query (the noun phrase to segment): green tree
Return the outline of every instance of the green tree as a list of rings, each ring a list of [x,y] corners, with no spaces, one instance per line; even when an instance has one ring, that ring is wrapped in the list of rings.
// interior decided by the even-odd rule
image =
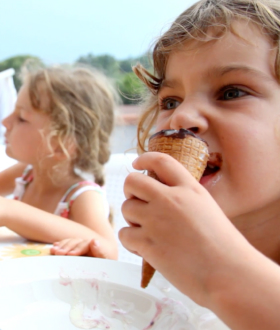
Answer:
[[[89,54],[85,56],[81,56],[75,63],[82,63],[96,68],[104,72],[108,77],[113,78],[116,83],[121,98],[124,104],[134,104],[139,102],[144,87],[144,85],[132,71],[132,67],[138,63],[142,64],[144,67],[150,71],[152,71],[152,66],[149,54],[147,53],[139,57],[126,59],[122,60],[116,60],[113,56],[109,55],[94,56],[93,54]]]
[[[119,64],[121,72],[127,73],[132,72],[132,66],[136,65],[138,63],[142,64],[146,69],[151,70],[152,66],[149,54],[148,53],[139,57],[126,59],[122,60],[119,61]]]
[[[34,64],[42,66],[43,62],[37,57],[29,55],[19,55],[21,56],[17,56],[9,58],[1,62],[0,63],[0,72],[10,68],[12,68],[15,70],[14,81],[15,86],[18,91],[21,85],[20,73],[22,66],[28,61],[26,60],[31,60]]]
[[[119,63],[120,71],[123,73],[127,73],[132,72],[132,66],[135,65],[135,60],[130,58],[131,59],[120,60]]]
[[[152,71],[153,66],[151,54],[147,53],[135,59],[137,62],[138,63],[142,64],[144,67],[150,71]]]
[[[144,90],[144,85],[140,80],[133,72],[129,72],[129,73],[124,74],[121,79],[117,82],[118,90],[124,104],[135,104],[139,103],[140,100]]]
[[[78,59],[76,63],[81,63],[89,65],[94,67],[102,71],[107,75],[111,77],[115,77],[119,76],[119,66],[118,62],[113,56],[109,55],[105,55],[95,56],[91,54],[86,55],[88,56],[83,56]]]

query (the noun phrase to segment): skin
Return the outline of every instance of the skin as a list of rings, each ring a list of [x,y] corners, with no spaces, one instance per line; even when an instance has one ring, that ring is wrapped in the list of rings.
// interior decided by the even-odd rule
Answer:
[[[30,98],[29,97],[28,86],[26,83],[20,90],[18,96],[15,109],[9,116],[4,119],[2,123],[5,127],[7,131],[5,135],[6,149],[7,155],[20,161],[18,162],[36,164],[38,161],[38,155],[47,156],[51,152],[48,150],[46,141],[43,136],[48,133],[48,129],[51,123],[48,115],[39,111],[35,111],[32,106]],[[27,145],[32,146],[32,148],[26,148]]]
[[[59,242],[55,242],[54,245],[51,249],[51,253],[58,255],[68,255],[77,256],[81,255],[93,257],[109,259],[110,257],[110,252],[107,248],[106,242],[102,246],[100,240],[75,238],[69,238],[71,239],[66,239]]]
[[[155,130],[188,128],[197,134],[209,143],[210,161],[215,162],[215,155],[220,155],[219,171],[206,176],[198,183],[183,166],[167,155],[149,152],[139,157],[133,164],[135,169],[153,171],[164,184],[140,173],[131,173],[125,182],[124,191],[127,199],[122,206],[123,215],[130,226],[121,230],[119,236],[124,246],[131,251],[140,255],[159,271],[179,289],[200,304],[211,309],[232,329],[278,329],[280,320],[278,310],[280,306],[280,270],[278,264],[280,260],[280,186],[279,182],[280,160],[280,146],[275,125],[280,114],[280,88],[274,72],[275,50],[270,40],[263,36],[256,26],[236,20],[234,28],[245,40],[229,32],[220,39],[206,43],[195,41],[187,42],[184,49],[171,53],[167,64],[164,82],[158,94],[160,110]]]
[[[93,239],[101,242],[97,256],[103,255],[112,259],[117,259],[117,244],[113,230],[108,220],[102,196],[97,191],[87,191],[77,197],[71,207],[69,220],[53,214],[59,202],[69,187],[76,183],[84,180],[74,172],[70,162],[65,161],[66,159],[59,145],[53,137],[51,141],[52,151],[48,145],[45,135],[49,133],[51,123],[48,115],[34,109],[29,98],[28,85],[24,84],[19,93],[15,109],[12,114],[3,120],[3,124],[6,128],[6,154],[20,162],[0,173],[0,195],[4,196],[12,193],[15,186],[15,178],[20,176],[27,164],[32,164],[34,180],[27,186],[21,202],[12,200],[0,199],[1,206],[0,217],[0,225],[7,227],[30,240],[52,243],[71,238],[89,241]],[[52,254],[67,254],[59,243],[52,250]],[[44,107],[48,105],[48,99],[42,87],[41,92]],[[56,177],[56,181],[50,179],[53,168],[57,168]],[[75,148],[69,144],[69,152],[75,153]],[[56,167],[63,162],[63,168]],[[81,249],[80,255],[84,253]],[[71,195],[66,198],[70,199]]]

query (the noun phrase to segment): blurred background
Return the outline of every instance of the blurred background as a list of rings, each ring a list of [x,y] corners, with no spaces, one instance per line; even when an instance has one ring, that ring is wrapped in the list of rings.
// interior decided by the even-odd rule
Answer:
[[[31,58],[43,65],[47,65],[84,63],[102,70],[113,82],[119,93],[122,103],[119,107],[117,122],[112,139],[112,153],[118,153],[127,151],[136,152],[136,124],[140,109],[140,102],[143,86],[132,71],[132,66],[139,62],[152,71],[152,62],[149,55],[155,39],[167,29],[175,18],[195,1],[169,0],[105,0],[101,1],[97,0],[0,0],[0,120],[10,111],[18,90],[21,84],[18,73],[27,59]]]

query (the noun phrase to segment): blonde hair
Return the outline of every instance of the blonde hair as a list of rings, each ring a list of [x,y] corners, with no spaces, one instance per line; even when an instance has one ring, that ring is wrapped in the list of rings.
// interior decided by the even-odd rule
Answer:
[[[63,67],[52,67],[48,68],[41,68],[34,71],[27,71],[24,75],[24,80],[28,85],[31,102],[33,107],[38,111],[42,111],[50,116],[51,120],[51,132],[48,137],[49,143],[51,138],[56,137],[63,153],[66,155],[67,161],[71,160],[73,167],[89,173],[94,174],[95,182],[100,185],[104,185],[103,165],[109,160],[110,154],[110,146],[109,141],[114,125],[114,113],[116,94],[112,86],[104,75],[96,70],[80,67],[67,68]],[[74,142],[76,153],[71,158],[67,148],[69,141]],[[42,99],[42,87],[47,96],[47,102],[44,103]]]
[[[159,38],[154,47],[153,52],[154,74],[150,73],[139,64],[133,68],[135,73],[146,85],[150,93],[145,104],[145,110],[139,120],[137,136],[138,140],[138,152],[141,153],[145,151],[145,143],[156,120],[159,111],[158,107],[157,94],[165,77],[165,70],[171,52],[179,49],[184,46],[187,41],[192,40],[198,40],[203,42],[207,42],[221,37],[228,31],[236,34],[232,26],[232,22],[237,19],[242,19],[253,23],[258,26],[261,31],[271,39],[277,50],[275,62],[275,74],[280,81],[280,48],[279,44],[280,30],[280,1],[266,0],[200,0],[180,15],[166,32]],[[216,34],[209,34],[209,28],[215,28]]]

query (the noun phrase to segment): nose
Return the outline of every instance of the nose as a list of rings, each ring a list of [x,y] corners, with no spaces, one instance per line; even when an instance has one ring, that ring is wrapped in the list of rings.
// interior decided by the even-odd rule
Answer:
[[[2,125],[8,130],[12,127],[12,114],[8,115],[10,116],[5,117],[2,121]]]
[[[199,102],[193,102],[189,101],[181,103],[175,110],[172,115],[170,119],[170,129],[175,129],[177,130],[181,128],[187,129],[191,131],[196,134],[202,134],[206,132],[208,128],[208,121],[205,110],[206,105]]]

